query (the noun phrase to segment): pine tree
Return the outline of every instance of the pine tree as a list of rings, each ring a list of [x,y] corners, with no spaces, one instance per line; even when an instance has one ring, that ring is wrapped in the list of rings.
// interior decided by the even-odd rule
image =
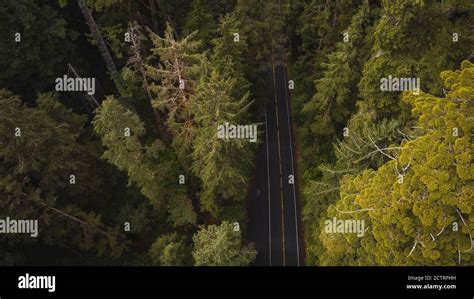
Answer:
[[[247,37],[245,34],[241,34],[242,22],[237,18],[236,14],[228,14],[220,19],[220,23],[217,30],[218,34],[212,41],[212,51],[210,56],[211,68],[220,74],[226,76],[231,77],[236,80],[231,94],[233,97],[240,98],[249,91],[251,84],[247,78],[246,71],[246,66],[247,64],[246,57],[249,51],[249,47],[247,41]]]
[[[382,7],[381,16],[374,33],[375,42],[372,51],[372,56],[364,66],[363,75],[359,84],[359,91],[362,98],[370,104],[370,108],[377,112],[377,121],[387,117],[398,117],[402,125],[408,121],[409,113],[408,107],[399,100],[399,92],[382,92],[380,86],[380,79],[390,76],[397,77],[420,78],[421,90],[440,95],[442,84],[437,75],[444,69],[454,69],[462,60],[467,58],[472,50],[469,44],[474,38],[473,34],[465,29],[471,26],[463,14],[474,15],[474,6],[461,4],[465,1],[454,1],[450,3],[437,3],[429,4],[422,1],[410,0],[412,1],[382,1]],[[464,37],[458,42],[453,42],[453,32],[460,34]],[[462,13],[452,15],[448,12],[454,7],[458,7]],[[436,30],[426,30],[426,28],[436,28]],[[440,48],[442,44],[447,46]]]
[[[148,77],[151,81],[149,89],[155,97],[152,102],[153,107],[161,110],[167,114],[167,119],[166,123],[173,137],[173,146],[182,161],[186,161],[186,157],[191,145],[193,138],[192,134],[194,125],[193,120],[193,115],[189,112],[191,100],[197,81],[200,75],[200,66],[205,57],[203,53],[198,52],[201,43],[195,39],[196,31],[178,41],[175,38],[175,34],[169,23],[163,38],[151,32],[149,33],[155,48],[151,49],[153,57],[159,57],[160,61],[156,66],[149,63],[145,65]]]
[[[337,43],[336,49],[328,55],[328,62],[321,65],[325,70],[321,79],[316,80],[315,89],[317,91],[311,101],[306,104],[303,109],[303,113],[309,114],[308,121],[310,125],[312,135],[336,135],[336,129],[341,129],[341,125],[345,124],[351,111],[355,108],[354,106],[357,81],[355,81],[361,74],[361,69],[364,62],[369,58],[366,53],[370,50],[363,46],[366,44],[365,36],[370,33],[371,26],[370,22],[371,12],[368,2],[365,2],[354,16],[349,27],[345,30],[348,40]]]
[[[235,99],[230,96],[237,80],[223,78],[214,70],[208,77],[201,78],[193,102],[191,111],[196,117],[195,122],[197,126],[194,139],[192,156],[193,160],[192,168],[195,175],[202,179],[203,191],[200,196],[203,209],[217,215],[222,208],[223,204],[222,200],[231,200],[242,201],[245,195],[242,191],[242,186],[246,186],[248,182],[249,168],[252,164],[252,152],[248,139],[237,139],[225,140],[218,137],[217,130],[219,125],[223,125],[227,122],[231,124],[241,124],[246,123],[246,111],[251,103],[249,99],[249,92],[240,99]]]
[[[105,254],[115,256],[119,256],[127,245],[118,232],[117,228],[105,225],[101,219],[101,215],[94,211],[90,211],[80,206],[79,202],[73,202],[74,194],[78,193],[85,197],[94,195],[93,190],[100,187],[96,184],[100,179],[92,174],[87,165],[95,162],[90,156],[86,147],[78,143],[78,128],[70,125],[76,125],[80,128],[84,123],[84,118],[74,116],[58,103],[52,94],[40,96],[38,108],[29,108],[22,104],[19,98],[4,90],[0,90],[0,110],[2,114],[2,125],[0,129],[1,158],[0,173],[1,178],[0,185],[0,214],[5,217],[20,219],[39,219],[40,232],[38,238],[43,245],[54,244],[60,247],[73,245],[82,249],[94,251],[99,255]],[[10,242],[25,242],[35,244],[34,240],[23,240],[19,235],[1,237]],[[52,111],[61,113],[51,118]]]
[[[153,261],[155,265],[166,266],[183,266],[190,265],[191,256],[188,244],[185,243],[184,240],[174,233],[161,236],[154,242],[149,250],[149,254]]]
[[[179,167],[172,152],[158,140],[154,140],[151,144],[144,146],[140,140],[146,133],[143,123],[135,113],[121,105],[112,95],[103,102],[93,122],[95,131],[101,138],[102,142],[106,148],[103,158],[123,171],[127,172],[130,182],[135,183],[155,207],[159,209],[166,208],[170,215],[170,222],[178,226],[196,222],[196,216],[190,201],[186,196],[186,190],[178,185]]]
[[[256,252],[253,246],[245,245],[242,243],[242,239],[240,231],[235,230],[233,224],[224,221],[221,225],[211,225],[198,231],[193,237],[194,245],[194,249],[192,253],[196,266],[247,266],[256,258]]]
[[[184,29],[186,33],[191,33],[197,30],[196,38],[201,41],[206,45],[212,40],[216,33],[217,25],[217,21],[213,13],[216,8],[216,3],[211,3],[214,1],[204,0],[193,0],[191,6],[191,10],[188,14],[186,22]]]
[[[315,81],[315,93],[311,100],[304,105],[301,111],[305,120],[304,126],[299,129],[300,140],[303,146],[301,163],[305,173],[304,196],[306,203],[303,211],[304,219],[307,224],[307,232],[306,236],[310,247],[308,258],[318,260],[322,248],[319,239],[320,224],[318,220],[324,217],[328,205],[334,202],[338,195],[340,177],[345,174],[361,171],[368,166],[364,163],[355,164],[351,162],[363,157],[374,149],[366,140],[369,131],[377,143],[391,127],[381,126],[374,127],[370,124],[363,130],[354,130],[354,125],[348,121],[355,108],[358,78],[360,77],[363,65],[369,57],[368,53],[372,44],[370,37],[374,27],[374,16],[377,12],[376,8],[371,7],[366,0],[359,8],[358,12],[353,16],[349,27],[345,31],[347,39],[341,36],[341,42],[338,42],[334,50],[327,55],[327,63],[321,64],[324,71],[323,76]],[[364,114],[363,123],[366,124],[367,115]],[[369,155],[367,159],[372,159],[375,155]],[[348,136],[344,137],[347,132]]]
[[[295,94],[293,101],[298,108],[306,102],[315,94],[314,85],[314,81],[321,78],[324,73],[324,67],[326,59],[331,52],[336,49],[336,45],[343,39],[343,33],[350,24],[353,16],[357,14],[359,7],[351,1],[336,1],[312,0],[304,3],[301,13],[298,18],[299,21],[296,27],[296,35],[301,41],[297,48],[293,51],[295,55],[295,70],[294,74],[297,84],[295,90]],[[292,9],[300,9],[296,4],[292,3]],[[304,119],[302,116],[295,119]]]

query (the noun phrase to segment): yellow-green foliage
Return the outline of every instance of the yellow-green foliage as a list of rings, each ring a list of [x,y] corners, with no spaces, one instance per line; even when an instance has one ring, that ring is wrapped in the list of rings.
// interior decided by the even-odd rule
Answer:
[[[253,246],[243,244],[242,240],[241,231],[235,230],[234,225],[225,221],[218,225],[210,225],[206,227],[202,227],[193,237],[194,247],[192,254],[194,258],[196,266],[248,266],[255,258],[257,253]]]
[[[447,94],[443,99],[425,93],[417,94],[405,92],[402,99],[413,107],[412,113],[418,120],[418,125],[424,133],[419,136],[404,140],[398,155],[375,171],[367,170],[355,177],[345,176],[341,182],[340,197],[336,204],[329,207],[327,218],[337,217],[341,219],[363,219],[368,229],[363,237],[358,238],[353,234],[326,234],[323,230],[320,236],[325,248],[322,259],[325,264],[364,265],[368,264],[385,265],[473,265],[472,237],[474,233],[473,219],[474,177],[472,133],[474,125],[474,65],[464,60],[460,70],[442,72],[441,76]]]

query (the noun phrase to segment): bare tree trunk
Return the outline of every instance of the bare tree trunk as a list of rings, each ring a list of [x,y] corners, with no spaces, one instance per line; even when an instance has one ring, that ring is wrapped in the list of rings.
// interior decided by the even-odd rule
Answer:
[[[158,23],[156,17],[156,0],[150,0],[150,6],[151,14],[152,26],[153,30],[157,35],[158,33],[158,28],[159,30]]]
[[[84,227],[86,227],[90,226],[96,231],[101,234],[105,236],[107,236],[107,233],[104,231],[96,227],[92,226],[88,223],[76,217],[58,209],[54,207],[48,206],[44,203],[40,203],[41,205],[42,206],[47,208],[69,219],[78,223]]]
[[[91,32],[96,40],[101,54],[104,60],[109,73],[114,76],[117,72],[117,69],[115,65],[111,55],[101,34],[100,34],[98,26],[93,17],[91,12],[87,6],[84,0],[76,0],[79,6],[88,26],[89,26]]]
[[[85,93],[88,98],[95,104],[95,107],[93,108],[97,108],[101,106],[100,105],[96,98],[92,95],[90,95],[87,93]],[[77,73],[73,66],[69,63],[68,64],[68,69],[73,73],[76,78],[78,78],[80,77]]]
[[[337,22],[338,6],[338,0],[336,0],[335,3],[335,5],[333,15],[332,28],[335,28]]]

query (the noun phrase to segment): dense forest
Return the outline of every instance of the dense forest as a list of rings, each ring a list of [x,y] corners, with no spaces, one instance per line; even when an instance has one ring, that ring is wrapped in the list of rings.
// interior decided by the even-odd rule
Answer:
[[[263,107],[273,92],[268,90],[272,58],[287,66],[293,85],[291,106],[298,170],[296,178],[307,265],[474,265],[474,144],[474,3],[463,0],[432,1],[422,0],[269,0],[4,0],[0,6],[0,69],[0,218],[38,219],[40,231],[36,239],[14,234],[0,234],[0,265],[75,265],[244,266],[253,264],[258,251],[247,235],[249,190],[256,172],[255,160],[265,138]],[[227,142],[216,137],[216,123],[256,124],[259,134],[258,143],[237,139]],[[363,220],[367,227],[363,238],[353,234],[332,234],[325,231],[325,222],[333,218]],[[58,91],[57,78],[95,78],[94,93]],[[421,85],[416,90],[383,91],[380,78],[396,78],[418,78]]]
[[[474,5],[468,1],[408,1],[310,1],[293,8],[295,44],[291,44],[293,75],[297,84],[293,107],[294,119],[299,123],[298,135],[300,150],[300,173],[308,264],[325,265],[473,265],[473,213],[474,187],[473,148],[473,78],[474,38]],[[359,238],[353,234],[329,234],[325,229],[325,220],[334,218],[364,220],[366,225],[365,237]],[[398,92],[383,92],[380,87],[380,79],[389,76],[397,77],[420,78],[419,90]]]

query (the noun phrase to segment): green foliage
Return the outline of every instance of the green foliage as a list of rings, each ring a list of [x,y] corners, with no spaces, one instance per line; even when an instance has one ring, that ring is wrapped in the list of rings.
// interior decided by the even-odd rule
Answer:
[[[200,265],[249,265],[256,255],[229,222],[246,223],[246,194],[258,145],[239,139],[225,140],[217,138],[217,127],[225,123],[251,125],[262,119],[261,106],[273,96],[270,73],[274,65],[285,63],[296,86],[291,99],[293,120],[297,125],[297,153],[308,264],[331,265],[472,265],[472,140],[472,63],[464,61],[459,71],[441,71],[455,69],[463,60],[472,58],[474,3],[462,0],[433,1],[409,0],[268,1],[254,0],[223,1],[213,0],[133,1],[113,0],[5,0],[1,7],[0,87],[0,216],[40,219],[41,233],[37,239],[1,235],[0,264],[31,264],[41,250],[54,248],[57,264],[184,265]],[[68,62],[82,75],[96,77],[98,108],[93,112],[80,93],[41,93],[52,89],[55,77],[63,76]],[[332,218],[364,220],[369,227],[365,237],[324,233],[324,219]],[[380,79],[388,76],[421,78],[421,94],[381,92]],[[106,42],[88,56],[92,44],[100,40],[89,32],[99,33]],[[125,32],[132,30],[132,43],[124,40]],[[74,174],[78,184],[69,184],[69,175]],[[125,222],[131,223],[131,231],[122,232]],[[452,231],[453,221],[459,223],[459,231]],[[15,42],[15,32],[21,33],[21,42]],[[21,137],[15,137],[15,127],[21,128]],[[84,3],[89,7],[80,11],[78,4]],[[95,66],[105,61],[108,69]],[[108,71],[116,74],[111,82]]]
[[[124,36],[126,31],[126,29],[123,25],[119,24],[118,25],[110,26],[104,26],[100,29],[102,29],[102,33],[106,36],[108,43],[116,58],[121,59],[124,55],[123,51],[126,49],[126,45],[124,40]],[[92,41],[90,41],[94,44],[96,43]]]
[[[311,100],[304,105],[301,110],[305,123],[301,130],[301,139],[304,145],[302,161],[306,161],[303,165],[306,170],[318,164],[318,159],[311,159],[316,153],[329,159],[333,157],[331,145],[341,134],[343,128],[355,107],[357,88],[357,80],[361,75],[362,67],[368,56],[370,42],[367,41],[366,36],[370,36],[373,29],[372,18],[375,13],[368,3],[364,2],[352,19],[350,26],[344,31],[347,35],[348,41],[339,42],[333,52],[327,55],[327,62],[321,64],[324,71],[322,78],[315,81],[315,88],[316,92]]]
[[[188,14],[185,26],[184,27],[185,32],[189,33],[197,31],[196,38],[207,44],[214,36],[216,32],[217,26],[217,21],[213,13],[216,8],[215,5],[218,3],[212,3],[215,1],[203,0],[193,0],[191,6],[191,10]]]
[[[392,138],[392,133],[398,126],[397,121],[387,121],[377,125],[366,121],[370,119],[370,115],[368,112],[360,125],[364,125],[360,130],[361,134],[349,131],[349,136],[340,141],[336,141],[334,148],[336,162],[332,163],[320,163],[317,169],[323,174],[316,179],[307,180],[303,193],[305,204],[302,211],[303,218],[307,225],[306,236],[309,241],[308,258],[315,262],[320,260],[322,248],[319,238],[321,228],[319,219],[327,219],[326,211],[328,206],[336,202],[339,197],[340,191],[340,181],[345,174],[357,174],[368,168],[377,168],[389,160],[387,157],[377,150],[376,145],[383,149],[385,153],[393,155],[399,151],[399,147],[395,146],[399,139]]]
[[[163,145],[160,141],[156,140],[149,145],[143,146],[140,139],[145,133],[144,125],[136,114],[123,106],[113,97],[109,97],[102,104],[93,121],[95,131],[101,138],[102,142],[106,148],[103,157],[119,169],[127,172],[129,179],[139,187],[143,195],[147,197],[156,208],[168,207],[170,211],[170,221],[176,225],[181,225],[195,222],[196,216],[192,206],[185,195],[185,190],[178,185],[178,173],[179,169],[172,152]]]
[[[150,31],[150,36],[154,46],[151,50],[153,55],[150,60],[159,56],[159,62],[156,66],[149,64],[145,65],[146,69],[147,75],[151,82],[149,89],[155,97],[152,101],[153,107],[161,110],[168,115],[166,122],[168,128],[173,135],[173,146],[180,158],[184,161],[192,143],[192,130],[193,126],[192,117],[189,110],[192,96],[200,74],[200,65],[205,58],[204,54],[198,52],[201,42],[195,39],[196,31],[179,41],[175,40],[173,29],[168,24],[163,38]]]
[[[474,38],[473,34],[465,29],[470,26],[468,21],[462,14],[474,15],[474,6],[461,5],[462,0],[455,3],[443,3],[425,4],[421,1],[383,1],[382,14],[374,33],[375,41],[373,49],[373,55],[364,67],[363,75],[360,81],[359,86],[361,97],[370,104],[371,108],[376,110],[378,119],[398,116],[403,123],[410,114],[405,104],[399,100],[399,94],[392,92],[381,92],[380,87],[380,79],[387,76],[399,77],[420,78],[421,84],[421,89],[436,95],[440,95],[442,84],[437,75],[444,69],[453,69],[464,59],[469,55],[472,49],[471,45]],[[448,13],[453,4],[459,7],[460,17]],[[462,36],[459,42],[453,42],[452,32],[456,32]],[[437,28],[440,30],[426,30],[426,28]]]
[[[201,209],[217,217],[222,210],[224,200],[244,200],[241,187],[247,185],[249,169],[251,165],[252,152],[247,140],[233,140],[228,142],[217,138],[217,127],[227,122],[235,124],[245,123],[247,119],[247,111],[250,104],[247,80],[239,63],[243,60],[241,55],[245,48],[245,41],[229,52],[229,38],[233,38],[230,28],[238,27],[238,21],[231,16],[222,19],[218,37],[213,40],[214,48],[208,61],[208,53],[199,53],[200,42],[195,40],[195,32],[178,41],[173,37],[173,31],[169,25],[163,38],[151,33],[152,42],[156,48],[152,49],[153,56],[158,55],[161,61],[158,67],[146,64],[147,74],[153,81],[149,89],[157,96],[153,100],[153,106],[168,114],[166,125],[173,134],[173,147],[182,161],[191,160],[191,171],[201,180],[203,189],[200,195]],[[230,78],[232,74],[238,74],[236,78]],[[234,157],[241,157],[237,161]],[[157,80],[161,85],[156,85]]]
[[[234,230],[234,225],[224,221],[221,225],[211,225],[198,231],[198,233],[193,236],[194,245],[194,249],[192,253],[196,266],[247,266],[256,258],[256,252],[253,248],[253,246],[245,245],[242,243],[240,231]]]
[[[341,41],[343,37],[342,32],[348,27],[351,22],[352,16],[357,14],[358,6],[349,0],[337,1],[313,0],[305,3],[302,11],[299,17],[299,24],[296,29],[297,33],[301,40],[301,44],[299,49],[298,68],[302,74],[300,82],[305,80],[312,81],[320,77],[322,64],[327,55],[333,50],[336,43]],[[304,90],[305,94],[310,94],[313,90]]]
[[[268,33],[282,28],[271,28],[278,20],[272,20],[271,12],[275,10],[275,3],[271,1],[265,3],[265,7],[269,5],[269,9],[265,8],[265,13],[261,12],[263,8],[261,0],[242,0],[237,2],[235,7],[232,13],[240,24],[238,27],[238,32],[241,40],[245,40],[248,46],[248,50],[244,56],[246,75],[250,81],[255,83],[261,80],[259,77],[259,71],[267,70],[271,63],[271,45],[275,43],[271,41],[272,35]],[[281,21],[277,24],[281,25]]]
[[[96,11],[100,12],[101,11],[105,8],[116,5],[122,3],[123,0],[86,0],[87,5],[92,8]]]
[[[38,219],[41,230],[38,238],[42,244],[53,244],[60,247],[70,243],[80,248],[94,251],[99,255],[106,254],[119,257],[127,242],[119,242],[120,237],[115,228],[105,226],[96,212],[83,209],[73,202],[64,201],[63,196],[74,200],[74,194],[78,193],[85,197],[96,196],[93,189],[98,189],[99,178],[90,175],[88,165],[95,162],[88,152],[88,148],[77,142],[77,129],[73,125],[83,126],[84,118],[77,116],[62,120],[69,112],[59,104],[52,94],[40,95],[39,108],[28,108],[16,97],[6,90],[0,90],[0,110],[2,114],[2,125],[0,129],[0,142],[1,146],[0,157],[2,161],[0,168],[0,211],[2,218],[8,217],[19,219]],[[19,235],[6,235],[1,238],[10,242],[26,241]],[[76,180],[82,184],[70,185],[70,174],[75,174]],[[60,112],[60,115],[49,116],[55,112]],[[36,243],[36,240],[29,240],[25,242]]]
[[[365,38],[366,34],[370,33],[370,23],[371,11],[367,2],[360,7],[358,12],[353,18],[349,27],[345,32],[349,40],[346,42],[339,42],[335,50],[328,55],[328,62],[321,65],[325,69],[323,78],[316,80],[315,89],[317,92],[309,103],[305,105],[302,112],[310,116],[307,116],[312,135],[337,135],[336,129],[340,129],[341,125],[345,124],[350,113],[354,108],[355,99],[353,95],[356,91],[356,78],[360,77],[361,66],[368,58],[367,51],[369,49],[363,47],[366,42]]]
[[[192,168],[194,173],[202,180],[203,190],[200,196],[203,209],[217,215],[224,204],[219,201],[224,200],[236,200],[243,201],[246,195],[242,191],[242,186],[247,186],[249,175],[249,168],[252,164],[253,155],[247,139],[235,139],[229,140],[219,139],[217,135],[217,127],[226,123],[237,124],[245,123],[245,113],[250,103],[248,93],[239,100],[231,98],[230,94],[236,83],[235,79],[226,79],[220,78],[218,73],[214,71],[207,77],[202,78],[196,90],[196,95],[193,100],[192,113],[197,116],[195,121],[197,125],[192,153],[193,161]]]
[[[243,97],[245,93],[247,93],[251,84],[248,80],[246,74],[246,67],[247,63],[245,58],[249,50],[249,47],[246,40],[246,36],[240,34],[240,29],[242,26],[242,22],[237,18],[235,14],[228,14],[220,19],[220,24],[218,30],[218,36],[212,40],[213,47],[210,59],[212,63],[211,68],[217,71],[222,75],[231,77],[236,81],[232,89],[232,96],[238,98]],[[238,34],[238,41],[235,41],[235,34]]]
[[[153,261],[154,265],[167,266],[182,266],[189,265],[189,262],[191,259],[190,253],[187,245],[178,235],[174,234],[168,234],[160,237],[154,242],[149,250],[149,254]]]
[[[63,69],[66,58],[70,56],[73,49],[71,42],[77,36],[66,28],[67,23],[52,7],[43,1],[33,0],[7,0],[2,2],[0,13],[2,17],[2,24],[0,31],[2,38],[0,45],[0,67],[2,71],[0,75],[0,88],[8,88],[15,92],[30,96],[34,95],[34,91],[40,91],[53,82],[59,70]],[[16,33],[21,34],[21,42],[15,42]]]
[[[114,5],[122,3],[122,0],[85,0],[85,2],[89,8],[91,8],[98,12],[103,11],[105,7],[106,8]],[[59,4],[61,7],[65,7],[68,3],[68,2],[73,0],[58,0]]]
[[[259,78],[257,62],[269,58],[259,50],[259,41],[268,40],[265,24],[260,13],[238,4],[236,10],[232,1],[156,1],[154,8],[146,1],[98,0],[70,1],[62,0],[44,2],[36,1],[7,1],[0,10],[7,24],[0,29],[8,37],[0,48],[1,61],[9,61],[0,80],[0,84],[29,95],[51,88],[55,78],[64,74],[67,59],[79,73],[96,78],[98,108],[94,111],[81,105],[82,93],[38,94],[37,99],[25,97],[31,109],[5,90],[0,93],[2,156],[0,193],[4,199],[0,205],[1,215],[37,217],[42,219],[41,227],[47,227],[37,242],[30,239],[31,249],[11,254],[18,237],[9,237],[8,243],[1,249],[5,254],[4,264],[31,262],[34,250],[59,244],[58,255],[64,256],[57,263],[138,265],[149,262],[151,258],[156,265],[190,265],[192,260],[189,241],[195,230],[195,223],[209,223],[224,219],[241,222],[243,228],[246,220],[245,193],[240,191],[247,188],[255,147],[247,142],[216,140],[216,128],[221,123],[252,124],[250,78]],[[137,33],[138,44],[125,42],[124,36],[127,27]],[[86,55],[98,39],[89,32],[100,33],[104,40],[99,50]],[[106,69],[94,67],[102,60],[106,62],[109,72],[117,67],[117,74],[111,82]],[[11,143],[16,125],[21,127],[22,136],[17,143]],[[23,34],[21,43],[14,43],[14,31]],[[142,28],[152,28],[149,39],[142,34]],[[69,184],[70,174],[75,174],[77,185]],[[131,230],[123,232],[123,223],[130,223]],[[239,43],[233,41],[235,32],[241,33]],[[249,24],[243,24],[238,15],[244,15]],[[259,23],[259,32],[254,32],[253,23]],[[118,59],[107,59],[109,50]],[[185,184],[178,183],[181,175],[185,176]],[[89,116],[77,114],[85,108]],[[81,10],[78,4],[86,3],[87,8]],[[249,46],[246,39],[256,37]],[[253,1],[253,7],[260,6],[259,1]],[[76,257],[79,248],[82,258]]]
[[[447,90],[447,97],[441,98],[425,93],[417,94],[405,92],[402,99],[413,107],[412,111],[423,133],[415,138],[402,141],[400,153],[375,171],[367,170],[355,177],[346,175],[341,182],[340,199],[328,209],[328,217],[345,217],[340,211],[350,211],[347,217],[364,220],[369,229],[363,238],[321,232],[321,239],[326,249],[322,258],[324,264],[354,265],[472,265],[472,236],[473,230],[472,219],[473,215],[472,198],[474,189],[473,176],[473,154],[472,135],[474,123],[470,117],[474,112],[472,105],[474,98],[474,65],[465,60],[460,71],[443,72],[441,77]]]
[[[375,264],[379,262],[373,256],[363,259],[364,252],[359,249],[358,241],[348,236],[344,242],[337,236],[324,234],[321,219],[327,219],[336,215],[343,220],[347,215],[335,212],[330,206],[343,201],[348,208],[353,200],[352,194],[356,192],[350,179],[367,169],[377,170],[403,151],[400,143],[425,133],[417,124],[409,109],[407,102],[400,100],[400,92],[381,92],[380,79],[384,77],[417,77],[421,79],[421,89],[436,96],[443,95],[442,81],[437,76],[443,69],[452,69],[464,58],[469,56],[473,35],[464,29],[469,26],[468,16],[473,14],[473,6],[457,1],[437,3],[426,3],[422,1],[382,1],[380,8],[376,2],[363,1],[348,28],[340,32],[348,33],[349,42],[340,42],[334,47],[321,45],[324,38],[318,41],[303,33],[312,32],[309,23],[301,27],[302,49],[313,49],[320,46],[319,52],[328,51],[327,63],[318,60],[322,56],[306,51],[299,52],[298,63],[311,61],[314,75],[322,74],[321,78],[316,80],[314,97],[305,104],[307,97],[303,93],[312,90],[303,77],[297,85],[295,100],[297,109],[296,115],[302,125],[298,133],[301,144],[301,162],[304,180],[303,192],[304,200],[303,216],[306,226],[306,237],[308,245],[308,262],[316,264],[355,264],[353,256],[359,255],[358,264]],[[319,13],[329,8],[313,1],[314,7],[306,6],[300,18],[323,17]],[[321,36],[333,36],[328,27],[319,26]],[[460,35],[459,42],[453,42],[453,31]],[[343,255],[335,254],[352,242]],[[298,65],[298,71],[305,70],[305,65]],[[327,248],[335,251],[332,255]],[[359,217],[358,213],[349,215]]]

